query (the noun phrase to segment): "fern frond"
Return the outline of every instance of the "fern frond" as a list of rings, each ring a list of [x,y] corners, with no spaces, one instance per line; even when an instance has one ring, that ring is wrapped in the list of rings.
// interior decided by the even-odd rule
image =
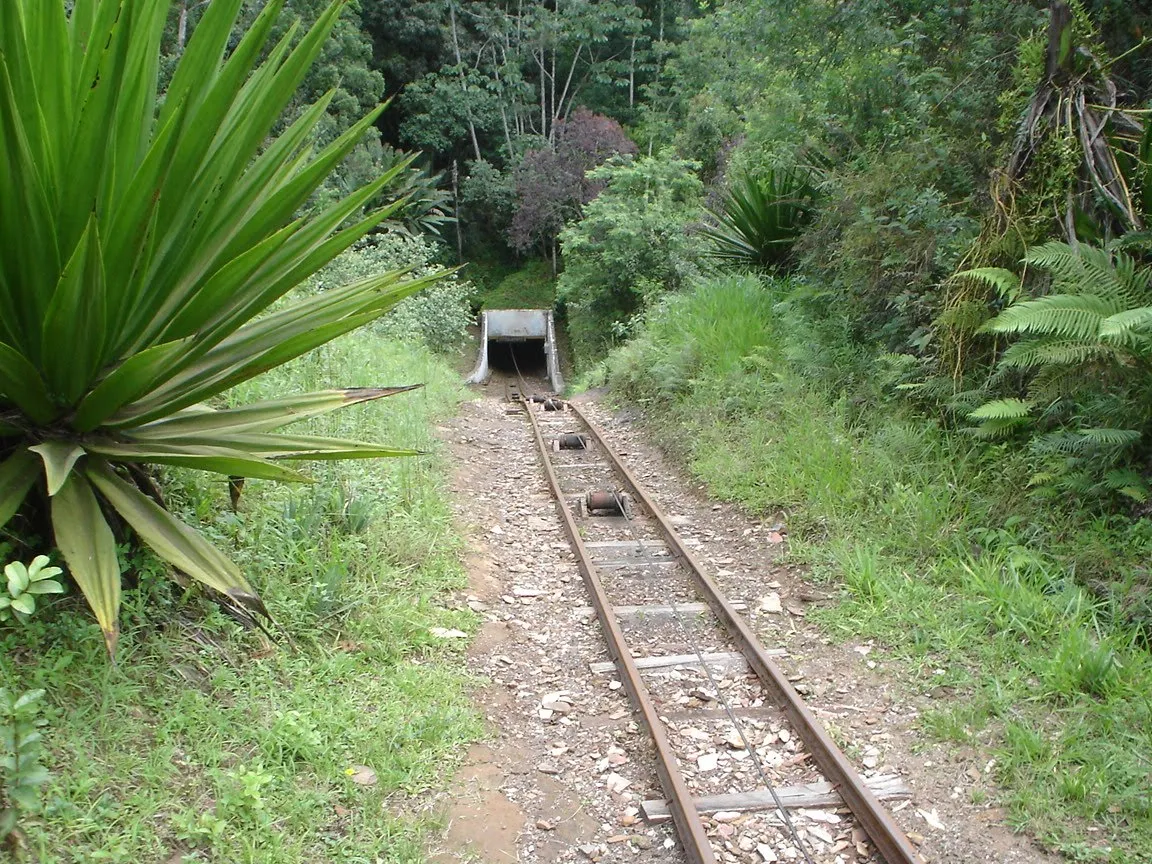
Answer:
[[[1141,434],[1138,430],[1103,428],[1089,428],[1091,429],[1062,430],[1045,434],[1034,439],[1032,448],[1038,455],[1065,454],[1081,455],[1097,452],[1103,452],[1113,456],[1140,440]]]
[[[1090,428],[1078,430],[1078,433],[1089,447],[1104,449],[1120,449],[1133,445],[1139,441],[1142,436],[1140,430],[1109,428]]]
[[[1029,333],[1090,341],[1098,341],[1102,320],[1123,310],[1124,306],[1114,300],[1109,300],[1093,294],[1058,294],[1022,302],[1009,307],[982,327],[982,331],[1000,333]]]
[[[988,420],[975,427],[965,430],[970,434],[977,438],[988,440],[992,440],[1005,437],[1010,434],[1017,431],[1027,422],[1027,418],[1022,419],[1002,420]]]
[[[1149,489],[1143,477],[1132,469],[1116,469],[1105,473],[1105,485],[1112,490],[1141,503],[1147,502],[1149,495]]]
[[[1152,327],[1152,306],[1145,306],[1126,310],[1112,315],[1102,322],[1100,329],[1100,336],[1104,338],[1124,336],[1136,331]]]
[[[992,420],[999,421],[1028,419],[1034,407],[1031,403],[1020,399],[1007,398],[990,401],[971,412],[967,417],[972,420]]]
[[[1094,295],[1123,306],[1144,305],[1148,302],[1149,273],[1130,256],[1121,252],[1111,253],[1105,249],[1083,245],[1075,249],[1066,243],[1054,241],[1029,249],[1024,259],[1027,264],[1049,271],[1059,289],[1068,293]]]
[[[1115,250],[1126,250],[1133,249],[1145,251],[1152,251],[1152,231],[1148,230],[1141,231],[1129,232],[1111,242],[1109,248]]]
[[[1000,298],[1007,302],[1012,303],[1018,299],[1021,293],[1021,279],[1011,271],[1003,268],[987,267],[968,270],[956,273],[946,281],[953,282],[965,279],[969,279],[980,282],[993,289]]]
[[[988,393],[983,389],[973,389],[955,392],[947,403],[946,407],[950,410],[957,413],[963,412],[965,416],[975,408],[983,401],[987,399]]]
[[[1046,406],[1045,415],[1053,415],[1066,409],[1062,402],[1070,399],[1091,383],[1094,383],[1094,378],[1088,370],[1077,366],[1047,366],[1038,370],[1028,386],[1028,397],[1032,402]]]
[[[1035,339],[1012,344],[1004,352],[999,362],[1007,368],[1029,369],[1051,365],[1067,366],[1072,365],[1082,365],[1107,360],[1118,360],[1117,350],[1114,346],[1065,340]]]

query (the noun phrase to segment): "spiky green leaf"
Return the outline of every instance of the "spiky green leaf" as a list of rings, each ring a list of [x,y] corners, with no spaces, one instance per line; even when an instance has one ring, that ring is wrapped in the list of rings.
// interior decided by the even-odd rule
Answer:
[[[0,464],[0,526],[6,524],[19,509],[41,472],[41,460],[27,449],[19,449]]]
[[[52,501],[51,515],[56,542],[73,577],[92,609],[103,632],[109,653],[114,652],[119,633],[118,616],[121,592],[121,572],[117,558],[113,533],[104,518],[88,478],[72,472]]]
[[[267,612],[251,586],[234,563],[201,536],[118,476],[108,463],[93,459],[86,469],[86,475],[103,496],[157,555],[194,579],[229,597],[241,606],[266,616]]]

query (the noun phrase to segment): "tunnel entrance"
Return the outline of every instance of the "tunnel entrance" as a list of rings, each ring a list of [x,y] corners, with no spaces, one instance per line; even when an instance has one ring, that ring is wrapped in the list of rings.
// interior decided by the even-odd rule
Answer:
[[[545,339],[504,340],[490,339],[488,343],[488,366],[492,371],[513,375],[518,369],[523,378],[544,378],[548,375]]]
[[[487,382],[493,369],[510,376],[518,369],[525,378],[547,379],[554,393],[563,392],[564,384],[560,369],[553,318],[551,310],[533,309],[483,310],[480,321],[481,332],[476,366],[467,379],[468,383],[481,384]]]

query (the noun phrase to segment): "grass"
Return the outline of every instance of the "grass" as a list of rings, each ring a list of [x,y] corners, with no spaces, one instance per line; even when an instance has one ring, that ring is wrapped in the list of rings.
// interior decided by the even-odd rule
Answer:
[[[41,813],[24,822],[28,858],[50,864],[69,862],[420,862],[434,817],[407,814],[396,802],[444,781],[461,746],[481,732],[454,646],[429,634],[430,626],[471,628],[473,613],[445,608],[446,594],[465,584],[431,426],[460,399],[457,380],[442,360],[419,348],[387,343],[368,330],[331,344],[262,379],[237,396],[244,399],[331,386],[427,382],[425,389],[338,413],[313,424],[316,432],[417,446],[434,453],[420,458],[312,465],[315,485],[295,488],[249,480],[238,514],[231,511],[225,486],[193,472],[171,472],[165,480],[171,507],[199,521],[244,567],[273,612],[277,645],[240,627],[200,596],[173,591],[148,555],[125,549],[136,565],[140,584],[126,592],[121,645],[114,665],[105,658],[97,627],[75,597],[66,597],[23,626],[0,630],[0,672],[6,685],[47,688],[47,765],[52,772]],[[376,785],[359,785],[351,778],[361,765],[375,772]]]
[[[479,274],[480,278],[474,280],[480,289],[479,298],[482,309],[553,308],[555,304],[555,280],[549,263],[545,261],[529,261],[517,269],[507,271],[501,270],[490,273],[486,271]]]
[[[689,294],[669,299],[653,312],[637,339],[617,351],[596,375],[609,379],[617,393],[658,413],[667,443],[719,497],[740,502],[753,512],[787,514],[792,557],[841,590],[841,603],[815,616],[822,628],[842,639],[876,638],[923,693],[950,686],[957,695],[924,716],[923,729],[940,741],[989,747],[1011,823],[1077,860],[1127,862],[1152,861],[1152,662],[1146,649],[1146,562],[1152,550],[1147,523],[1038,502],[1027,494],[1028,467],[1021,456],[943,432],[864,384],[834,392],[818,372],[833,361],[866,366],[852,381],[869,381],[864,352],[836,344],[781,302],[785,290],[747,278],[708,281]]]

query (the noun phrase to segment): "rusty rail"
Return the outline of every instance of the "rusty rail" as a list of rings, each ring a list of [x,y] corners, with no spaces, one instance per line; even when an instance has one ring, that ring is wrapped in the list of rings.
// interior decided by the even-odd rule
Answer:
[[[627,647],[621,630],[587,549],[579,533],[575,519],[565,499],[550,458],[548,449],[531,406],[525,406],[548,480],[562,516],[566,533],[576,554],[578,567],[602,627],[611,656],[622,673],[623,684],[650,734],[657,754],[657,773],[666,796],[669,800],[672,815],[689,860],[695,864],[717,864],[717,860],[654,705],[642,681],[640,673]],[[589,423],[594,435],[598,434]]]
[[[567,406],[585,425],[613,466],[626,481],[634,495],[651,513],[670,548],[683,561],[706,601],[722,622],[765,687],[774,692],[789,720],[811,752],[817,765],[841,796],[859,823],[888,864],[920,864],[921,859],[911,843],[802,700],[783,672],[771,659],[748,624],[725,597],[692,553],[680,540],[664,513],[606,441],[600,429],[574,403]],[[594,603],[606,633],[611,631],[617,643],[610,646],[613,654],[622,656],[627,686],[643,691],[638,672],[627,651],[621,652],[620,631],[598,581],[592,571]],[[575,524],[563,499],[536,421],[529,412],[550,483],[564,514],[566,527],[578,551],[582,573],[589,569],[587,555],[575,529]],[[673,813],[681,811],[678,827],[689,812],[695,825],[699,827],[700,821],[681,779],[678,786],[665,784],[665,793],[672,803]],[[657,719],[654,724],[644,715],[663,759],[667,755],[667,741]]]

